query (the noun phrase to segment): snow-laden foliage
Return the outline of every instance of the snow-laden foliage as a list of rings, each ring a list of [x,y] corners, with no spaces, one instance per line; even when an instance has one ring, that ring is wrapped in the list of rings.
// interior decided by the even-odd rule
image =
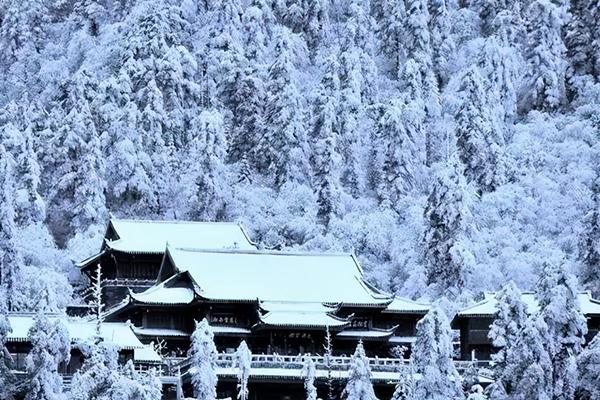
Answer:
[[[136,372],[133,363],[130,359],[125,365],[118,365],[118,348],[109,343],[99,342],[101,343],[81,344],[80,349],[84,353],[85,360],[81,369],[74,375],[68,400],[80,399],[85,400],[158,400],[162,398],[162,385],[154,368],[143,374]]]
[[[199,399],[210,400],[216,399],[216,391],[217,379],[216,370],[217,352],[214,340],[214,335],[208,322],[205,317],[202,321],[196,323],[196,327],[191,337],[191,347],[189,351],[189,355],[191,359],[190,375],[195,397]]]
[[[303,366],[301,374],[304,380],[304,387],[306,395],[306,400],[317,400],[317,389],[315,385],[316,371],[315,365],[313,360],[310,355],[305,355],[303,361]]]
[[[348,379],[343,394],[344,398],[348,400],[377,400],[371,380],[372,373],[369,365],[369,361],[366,354],[361,340],[358,344],[354,353],[351,358],[348,374]]]
[[[248,382],[250,374],[251,364],[251,358],[252,354],[245,341],[242,341],[238,347],[235,354],[235,366],[237,369],[238,386],[237,384],[238,392],[238,400],[247,400],[249,395],[248,386]]]
[[[469,302],[484,291],[497,290],[512,280],[520,290],[534,290],[545,263],[560,263],[588,289],[598,292],[598,141],[600,137],[600,8],[594,0],[371,0],[216,1],[172,0],[0,1],[0,163],[0,273],[10,310],[61,309],[79,295],[80,276],[70,263],[95,253],[110,210],[120,218],[241,220],[262,248],[355,251],[369,280],[381,289],[414,298],[446,296],[451,301]]]
[[[408,398],[412,400],[464,399],[460,378],[452,360],[453,348],[451,330],[447,317],[441,309],[434,307],[418,323],[416,341],[412,349],[411,362],[415,373],[421,377],[414,384],[414,389]]]
[[[578,391],[581,398],[586,398],[588,395],[590,400],[596,400],[600,399],[600,336],[596,336],[581,353],[578,357]]]
[[[59,320],[52,321],[41,312],[36,315],[28,334],[33,349],[27,354],[26,365],[27,372],[30,378],[26,388],[25,400],[61,400],[67,398],[63,393],[62,377],[58,373],[59,364],[70,361],[71,342],[67,329]]]

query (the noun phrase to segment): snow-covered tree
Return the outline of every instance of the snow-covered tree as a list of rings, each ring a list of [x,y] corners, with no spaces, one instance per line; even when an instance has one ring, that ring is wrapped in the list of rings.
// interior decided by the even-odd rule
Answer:
[[[501,289],[496,295],[496,316],[490,328],[489,336],[494,346],[499,350],[492,356],[496,378],[493,388],[492,393],[496,394],[494,398],[501,398],[500,393],[507,395],[511,394],[515,389],[510,386],[512,377],[504,375],[510,372],[506,366],[514,360],[510,360],[512,347],[520,337],[521,331],[527,323],[528,313],[525,303],[521,300],[521,293],[514,283],[510,282]]]
[[[454,365],[452,358],[453,350],[451,329],[447,317],[438,307],[434,307],[417,323],[417,330],[416,341],[412,350],[411,362],[415,373],[420,374],[421,378],[415,381],[413,394],[408,398],[412,400],[424,400],[463,399],[464,397],[460,381],[460,377]]]
[[[462,81],[461,87],[463,98],[456,115],[456,127],[457,147],[461,161],[465,166],[465,175],[469,181],[474,183],[481,192],[493,191],[504,182],[505,178],[503,154],[504,142],[504,136],[502,130],[490,109],[490,104],[485,92],[482,78],[477,68],[471,68],[467,72]]]
[[[577,374],[576,357],[581,351],[587,332],[587,321],[580,308],[576,279],[565,270],[566,266],[555,263],[545,263],[536,293],[540,308],[540,313],[539,317],[543,319],[546,327],[543,338],[550,357],[553,369],[552,378],[552,398],[562,400],[573,399],[577,384]]]
[[[307,149],[306,126],[301,95],[296,84],[297,74],[294,64],[294,53],[292,48],[293,34],[282,27],[277,34],[275,49],[276,58],[270,67],[267,88],[266,117],[266,128],[264,134],[260,137],[254,150],[255,155],[259,161],[259,170],[267,174],[273,181],[276,187],[281,187],[285,182],[292,181],[302,183],[308,180]]]
[[[569,64],[570,64],[568,74],[571,79],[584,75],[589,75],[598,77],[600,62],[599,50],[600,40],[600,27],[599,23],[600,11],[595,5],[592,0],[574,0],[569,2],[570,4],[569,11],[570,17],[565,28],[565,42]]]
[[[326,380],[327,390],[327,400],[335,400],[334,391],[334,382],[332,373],[333,365],[332,367],[333,359],[332,361],[333,353],[333,341],[331,333],[329,326],[326,326],[325,342],[323,346],[324,352],[324,363],[327,370],[327,376]]]
[[[100,342],[96,343],[83,343],[78,346],[85,358],[82,367],[74,374],[69,395],[69,400],[86,400],[107,399],[111,389],[119,379],[118,354],[118,348],[113,344],[106,342]]]
[[[600,176],[596,176],[592,186],[592,207],[585,216],[584,225],[584,230],[580,240],[580,260],[582,269],[580,275],[580,282],[597,297],[600,295],[600,199]]]
[[[312,159],[314,182],[318,198],[318,210],[317,215],[322,225],[327,228],[331,219],[338,211],[338,200],[340,188],[340,175],[339,166],[341,158],[337,151],[340,134],[340,128],[338,119],[339,101],[339,91],[338,64],[334,57],[328,57],[324,63],[325,69],[314,106],[314,116],[311,141],[313,146]]]
[[[189,176],[194,177],[194,181],[187,184],[195,189],[192,196],[192,208],[189,215],[205,220],[216,220],[221,219],[229,194],[229,188],[226,180],[227,170],[225,163],[227,144],[225,135],[223,118],[220,112],[214,110],[210,111],[204,111],[200,114],[195,122],[198,126],[198,137],[192,139],[188,161],[189,165],[188,172]]]
[[[390,206],[397,204],[399,198],[418,188],[424,178],[425,160],[425,141],[422,123],[424,116],[414,109],[402,99],[395,99],[382,108],[376,127],[377,141],[375,151],[375,169],[380,171],[376,189],[381,202]]]
[[[214,335],[208,322],[205,317],[201,322],[196,323],[196,327],[191,337],[191,347],[189,353],[191,360],[191,365],[190,372],[192,385],[194,392],[194,396],[199,399],[208,400],[216,400],[216,392],[217,378],[216,371],[217,351],[214,342]]]
[[[565,48],[561,34],[564,22],[564,11],[560,5],[548,0],[535,0],[530,3],[526,11],[527,37],[525,53],[525,58],[528,64],[528,68],[524,91],[521,101],[521,108],[526,111],[532,108],[540,110],[555,110],[565,102],[565,79],[566,63],[564,59]]]
[[[579,355],[577,360],[578,370],[578,398],[588,398],[591,400],[596,400],[600,399],[600,336],[596,335],[594,338]]]
[[[473,262],[473,257],[469,249],[468,237],[469,221],[472,217],[470,209],[470,193],[462,175],[459,161],[454,159],[444,168],[440,169],[437,173],[429,193],[424,213],[425,225],[423,237],[425,270],[427,283],[435,294],[444,294],[455,298],[464,286]]]
[[[251,357],[252,355],[245,341],[243,340],[236,351],[235,356],[235,368],[237,368],[238,387],[238,394],[237,398],[240,400],[247,400],[249,395],[248,388],[248,382],[250,374],[251,364]]]
[[[527,319],[516,340],[506,346],[507,362],[503,375],[509,379],[505,384],[510,390],[510,399],[552,399],[552,365],[550,357],[545,347],[543,333],[547,328],[541,318],[534,317]],[[504,399],[506,395],[500,387],[493,398]]]
[[[0,286],[0,397],[7,399],[11,399],[15,390],[15,377],[11,369],[11,364],[12,360],[6,346],[7,339],[12,330],[8,316],[8,308],[6,302],[4,289]]]
[[[59,319],[52,321],[40,311],[36,316],[28,334],[32,347],[26,359],[26,369],[31,378],[27,385],[25,400],[55,400],[64,399],[62,379],[58,372],[59,365],[68,361],[70,357],[71,343],[67,329]]]
[[[445,0],[433,0],[429,2],[429,12],[430,16],[429,23],[429,27],[431,40],[433,68],[435,69],[439,84],[441,86],[448,81],[450,72],[450,64],[455,56],[456,44],[451,32],[452,28],[451,10],[449,10],[449,1]]]
[[[15,206],[14,193],[16,188],[14,180],[15,170],[15,164],[12,155],[7,151],[2,143],[0,143],[0,285],[6,296],[7,309],[11,310],[15,308],[19,302],[19,298],[17,285],[20,281],[21,270],[23,266],[23,260],[20,252],[16,245],[15,238],[16,231],[15,220]]]
[[[411,399],[414,389],[414,382],[412,370],[412,364],[409,369],[402,369],[397,383],[391,400],[406,400]]]
[[[306,394],[306,400],[317,400],[317,390],[315,385],[316,371],[314,362],[309,354],[306,354],[303,358],[302,376],[304,380],[304,387]]]
[[[347,400],[377,400],[371,380],[372,375],[368,360],[362,342],[359,342],[354,353],[351,358],[348,375],[348,379],[343,394]]]
[[[405,40],[406,31],[404,21],[407,20],[406,13],[406,9],[404,0],[392,0],[388,1],[380,1],[373,4],[374,13],[378,23],[378,31],[379,43],[381,50],[387,57],[390,62],[390,75],[396,79],[406,57]]]

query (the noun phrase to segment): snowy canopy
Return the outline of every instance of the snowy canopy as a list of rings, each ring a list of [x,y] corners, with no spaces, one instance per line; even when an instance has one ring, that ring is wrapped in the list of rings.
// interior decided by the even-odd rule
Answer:
[[[457,318],[464,317],[493,317],[496,312],[496,301],[494,293],[486,293],[484,300],[457,313]],[[600,301],[593,298],[588,291],[578,293],[578,298],[582,313],[587,316],[594,315],[600,315]],[[521,299],[525,304],[529,313],[536,313],[539,309],[538,303],[535,297],[535,294],[531,292],[523,292],[521,298]]]
[[[206,299],[218,301],[254,301],[261,300],[270,301],[322,303],[369,306],[386,306],[390,301],[390,296],[372,287],[363,280],[362,270],[354,256],[350,254],[312,254],[247,250],[212,250],[178,249],[169,246],[165,260],[171,261],[175,272],[187,272],[192,277],[199,291],[198,295]]]
[[[142,349],[144,346],[139,340],[128,323],[107,322],[102,324],[101,334],[105,342],[113,343],[123,350]],[[53,320],[60,319],[67,329],[72,342],[86,342],[94,339],[96,326],[95,322],[58,315],[48,317]],[[8,341],[19,342],[24,342],[29,341],[28,332],[31,327],[34,323],[35,315],[28,313],[26,314],[13,314],[9,316],[12,331],[8,336]]]

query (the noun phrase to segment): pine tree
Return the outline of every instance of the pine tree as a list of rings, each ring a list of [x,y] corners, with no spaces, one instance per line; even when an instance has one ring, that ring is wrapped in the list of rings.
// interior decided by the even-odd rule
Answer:
[[[306,162],[308,152],[305,130],[305,120],[301,95],[298,91],[295,80],[295,71],[292,48],[292,35],[287,29],[281,28],[277,36],[275,50],[276,57],[269,69],[269,82],[267,88],[266,121],[266,130],[257,142],[254,154],[259,163],[259,171],[267,174],[278,189],[287,181],[302,183],[307,182],[309,169]]]
[[[218,220],[222,217],[229,194],[229,188],[227,184],[227,171],[225,163],[227,144],[224,129],[223,116],[217,111],[203,111],[198,117],[196,123],[200,134],[192,142],[188,159],[191,164],[187,170],[190,175],[195,177],[195,182],[191,183],[196,191],[192,195],[192,205],[191,216],[206,220]],[[197,172],[189,173],[196,168]],[[201,159],[197,160],[200,155]]]
[[[104,167],[100,141],[95,122],[87,99],[88,93],[94,83],[89,81],[85,72],[76,77],[66,88],[66,101],[64,118],[52,144],[59,167],[54,171],[55,187],[50,195],[51,200],[50,205],[54,214],[62,215],[63,218],[70,220],[70,225],[72,232],[78,232],[86,229],[90,226],[104,223],[107,213],[104,194],[105,190]]]
[[[384,107],[376,127],[377,140],[376,145],[376,158],[375,162],[381,175],[377,187],[378,196],[381,202],[389,207],[397,203],[400,198],[416,189],[422,180],[425,163],[424,144],[425,140],[422,125],[423,116],[418,114],[420,110],[411,109],[403,100],[391,100],[389,104]]]
[[[519,399],[531,399],[550,400],[552,396],[552,366],[550,356],[545,347],[543,332],[547,329],[542,318],[530,317],[526,321],[516,340],[506,346],[507,362],[503,375],[511,380],[505,384],[511,389],[510,398]]]
[[[496,295],[496,317],[490,328],[489,335],[493,345],[499,350],[492,356],[496,380],[493,386],[494,398],[503,398],[498,394],[509,395],[515,390],[510,386],[512,377],[505,374],[511,371],[506,367],[513,361],[509,359],[511,347],[519,338],[522,330],[527,324],[528,315],[526,306],[521,299],[521,293],[514,283],[510,282],[501,289]]]
[[[306,394],[306,400],[317,400],[317,390],[315,385],[316,371],[315,367],[314,362],[309,354],[304,354],[303,361],[302,376],[304,379],[304,387]]]
[[[597,171],[596,176],[592,186],[592,207],[585,217],[584,231],[581,238],[580,247],[580,261],[582,265],[580,276],[581,283],[597,297],[600,293],[600,248],[598,247],[600,244],[600,175]]]
[[[27,357],[26,362],[26,369],[31,378],[28,384],[25,396],[25,400],[55,400],[64,398],[62,384],[62,379],[58,372],[59,365],[64,362],[68,362],[70,355],[71,344],[67,330],[60,320],[51,321],[41,312],[36,316],[33,324],[28,333],[32,348]]]
[[[151,159],[148,153],[149,148],[145,146],[144,137],[137,132],[139,114],[137,107],[132,98],[131,83],[127,74],[121,74],[117,77],[109,79],[101,84],[99,98],[102,105],[98,106],[100,114],[99,118],[102,134],[108,138],[108,154],[106,160],[106,166],[120,166],[116,168],[109,168],[110,173],[106,174],[107,202],[112,208],[122,210],[124,214],[139,215],[158,208],[158,200],[150,178],[153,168]]]
[[[8,1],[1,3],[0,15],[2,15],[2,24],[0,24],[0,51],[4,56],[0,64],[6,68],[19,57],[23,58],[23,52],[28,53],[37,53],[43,45],[46,35],[45,30],[48,24],[48,18],[49,14],[46,1],[40,0],[23,0],[25,1],[15,2]]]
[[[8,316],[8,308],[6,302],[4,289],[0,286],[0,397],[4,399],[11,399],[15,391],[15,377],[11,369],[12,360],[6,346],[8,336],[12,331],[12,330]]]
[[[472,256],[468,248],[467,235],[467,228],[471,217],[470,206],[470,196],[460,168],[460,163],[456,160],[451,160],[448,166],[438,171],[430,191],[424,213],[425,227],[423,238],[426,277],[427,283],[435,294],[444,294],[451,297],[456,296],[464,286],[472,263]]]
[[[450,75],[450,64],[454,56],[456,49],[456,45],[451,32],[451,16],[449,8],[449,2],[446,0],[432,0],[429,4],[429,12],[430,16],[429,25],[431,39],[433,69],[434,67],[440,88],[448,82]]]
[[[101,24],[106,17],[107,11],[103,3],[97,0],[77,0],[73,6],[73,15],[75,22],[92,36],[98,36],[100,27]]]
[[[365,353],[365,352],[362,342],[361,340],[357,345],[356,349],[351,358],[346,386],[343,393],[347,400],[377,400],[371,381],[372,373],[369,365],[369,361]]]
[[[375,50],[374,46],[375,40],[373,34],[375,23],[367,11],[365,2],[361,0],[352,0],[348,5],[343,24],[339,59],[340,65],[339,73],[340,77],[339,124],[339,152],[342,157],[343,166],[340,179],[344,186],[352,196],[359,197],[364,191],[364,163],[365,153],[364,149],[368,145],[362,132],[371,127],[365,123],[368,119],[367,110],[376,100],[376,85],[377,67],[374,61]]]
[[[20,272],[23,265],[23,260],[15,241],[15,203],[14,198],[15,184],[14,180],[15,170],[14,160],[11,155],[7,152],[3,144],[0,142],[0,285],[6,296],[6,301],[8,310],[18,309],[20,301],[17,286],[20,279]]]
[[[578,371],[579,372],[578,377],[578,398],[585,399],[596,400],[600,399],[600,336],[596,335],[594,338],[580,354],[577,359]]]
[[[339,91],[338,64],[334,57],[328,57],[325,63],[325,71],[320,83],[318,95],[315,101],[312,140],[313,144],[312,161],[314,173],[314,184],[316,188],[318,199],[318,207],[317,216],[322,225],[327,228],[331,219],[338,211],[338,199],[340,188],[340,174],[338,166],[342,158],[337,152],[340,131],[338,118],[339,98]]]
[[[450,325],[444,313],[438,307],[433,307],[417,324],[417,330],[416,341],[412,350],[411,362],[416,374],[420,374],[421,378],[415,382],[414,393],[410,396],[410,400],[425,400],[460,399],[464,398],[459,376],[452,361],[453,346]]]
[[[206,45],[201,59],[202,65],[200,69],[203,89],[203,105],[207,108],[218,108],[220,103],[231,108],[232,102],[231,98],[235,90],[233,84],[243,62],[244,56],[242,29],[242,9],[239,0],[219,0],[205,3],[207,9],[202,22],[203,35]]]
[[[83,344],[80,348],[85,357],[82,367],[74,374],[69,395],[69,400],[93,400],[107,398],[110,394],[111,388],[118,384],[119,380],[118,353],[118,348],[109,342],[97,342],[89,344]]]
[[[216,400],[216,390],[217,380],[216,369],[217,351],[214,342],[214,334],[205,317],[200,323],[196,323],[196,328],[191,338],[191,346],[190,350],[191,364],[190,372],[192,385],[194,390],[194,396],[199,399],[208,400]]]
[[[471,68],[466,74],[462,81],[461,87],[463,98],[456,115],[456,127],[457,147],[461,161],[465,166],[465,175],[469,181],[474,183],[481,192],[488,192],[493,191],[504,182],[504,162],[502,158],[504,143],[504,138],[501,130],[489,109],[489,103],[486,97],[481,76],[476,68]]]
[[[574,0],[570,2],[570,7],[569,11],[570,17],[565,28],[565,43],[567,50],[567,57],[570,64],[568,74],[571,79],[584,75],[590,75],[598,79],[600,70],[598,68],[600,65],[600,22],[599,24],[600,11],[591,0]],[[576,82],[569,82],[573,84]]]
[[[329,326],[326,326],[326,331],[324,349],[324,363],[327,370],[327,376],[326,380],[327,390],[327,400],[335,400],[334,391],[334,382],[332,374],[332,370],[333,344],[332,338]]]
[[[564,60],[565,48],[561,35],[564,22],[561,7],[548,0],[534,0],[528,7],[526,13],[527,35],[527,45],[525,51],[525,57],[528,64],[528,72],[526,78],[526,91],[522,97],[522,109],[526,111],[532,108],[547,111],[556,110],[565,101],[565,78],[566,64]]]
[[[16,166],[16,175],[19,188],[18,195],[18,200],[16,205],[17,221],[19,225],[24,226],[44,221],[46,217],[46,208],[45,203],[40,194],[41,172],[37,155],[34,149],[33,125],[34,121],[28,121],[29,123],[23,132],[19,147],[19,153],[15,156]]]
[[[480,52],[478,62],[479,70],[484,80],[484,89],[488,94],[490,100],[487,107],[499,109],[501,120],[506,120],[511,121],[516,114],[517,102],[516,88],[518,81],[518,72],[520,64],[517,53],[514,48],[505,44],[495,36],[491,36],[485,40]]]
[[[411,365],[410,370],[402,369],[397,383],[391,400],[409,400],[413,394],[414,390],[414,381],[412,371],[412,367]]]
[[[566,400],[573,399],[577,383],[576,357],[581,352],[587,330],[587,321],[580,308],[576,279],[565,271],[565,267],[551,262],[544,265],[540,280],[537,286],[536,297],[539,303],[540,311],[540,316],[543,320],[547,328],[544,332],[544,339],[547,350],[550,356],[553,369],[551,390],[553,394],[552,398],[558,400]]]
[[[249,395],[248,390],[248,382],[250,374],[251,364],[251,359],[252,355],[245,341],[242,341],[236,351],[235,356],[235,367],[237,368],[238,386],[237,384],[238,394],[238,400],[247,400]]]
[[[405,0],[407,17],[406,22],[406,40],[407,58],[415,60],[421,67],[428,70],[432,68],[432,52],[430,32],[429,30],[430,16],[426,0]]]
[[[381,50],[387,57],[390,61],[390,70],[392,78],[397,78],[400,70],[406,58],[405,39],[406,41],[406,30],[403,22],[407,20],[407,14],[404,0],[390,0],[388,1],[382,1],[373,5],[375,17],[378,22],[378,34]]]

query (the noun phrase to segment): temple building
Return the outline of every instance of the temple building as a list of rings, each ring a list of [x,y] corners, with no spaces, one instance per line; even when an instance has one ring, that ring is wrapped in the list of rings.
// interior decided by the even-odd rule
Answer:
[[[155,283],[167,243],[175,246],[190,247],[202,249],[236,249],[251,250],[256,248],[241,225],[234,223],[218,222],[158,221],[147,221],[110,218],[99,252],[76,265],[92,282],[99,263],[102,267],[103,302],[108,306],[120,301],[128,294],[129,290],[136,292],[145,290]]]
[[[362,269],[354,254],[310,253],[258,250],[240,225],[227,223],[163,222],[123,220],[111,218],[99,253],[78,264],[92,284],[97,264],[101,266],[103,294],[107,307],[104,317],[108,324],[126,326],[143,348],[159,348],[163,366],[176,375],[168,376],[177,384],[165,390],[165,399],[178,399],[190,394],[188,349],[196,321],[206,318],[213,330],[218,351],[219,398],[235,397],[237,376],[234,367],[233,352],[244,339],[253,353],[250,386],[251,400],[304,399],[301,371],[303,355],[310,354],[317,366],[317,386],[322,396],[325,380],[324,345],[330,337],[335,366],[333,377],[339,390],[347,377],[350,357],[359,341],[363,342],[372,370],[376,393],[383,398],[390,398],[402,370],[406,371],[418,321],[429,311],[432,305],[395,297],[376,288],[366,280]],[[495,350],[487,337],[495,315],[495,298],[489,293],[483,301],[459,312],[451,323],[460,333],[460,355],[455,363],[460,372],[470,368],[475,360],[484,365]],[[589,338],[600,330],[600,304],[587,293],[581,293],[579,298],[584,314],[588,317]],[[523,299],[533,313],[537,306],[533,293],[523,293]],[[489,377],[480,372],[481,384],[490,383]]]
[[[394,346],[409,347],[414,340],[416,324],[429,309],[429,305],[393,297],[375,288],[365,281],[361,267],[352,254],[316,254],[233,249],[225,250],[209,250],[178,248],[168,245],[160,268],[156,285],[143,292],[130,292],[125,300],[107,311],[107,321],[131,321],[134,330],[144,343],[162,341],[173,355],[185,354],[189,346],[189,337],[194,328],[194,322],[206,317],[213,328],[218,349],[224,352],[233,352],[242,339],[246,340],[254,353],[289,355],[322,353],[327,330],[333,337],[335,353],[350,355],[361,339],[370,354],[387,357]]]
[[[488,336],[491,325],[495,318],[497,301],[494,293],[486,293],[484,300],[476,304],[458,312],[452,322],[452,328],[460,330],[460,358],[463,360],[490,360],[492,355],[496,350],[492,344]],[[590,292],[582,292],[578,294],[581,310],[587,319],[588,325],[588,333],[586,337],[586,342],[588,342],[597,334],[600,329],[600,301],[592,298]],[[540,308],[533,292],[523,292],[521,299],[525,304],[529,313],[535,313]]]

